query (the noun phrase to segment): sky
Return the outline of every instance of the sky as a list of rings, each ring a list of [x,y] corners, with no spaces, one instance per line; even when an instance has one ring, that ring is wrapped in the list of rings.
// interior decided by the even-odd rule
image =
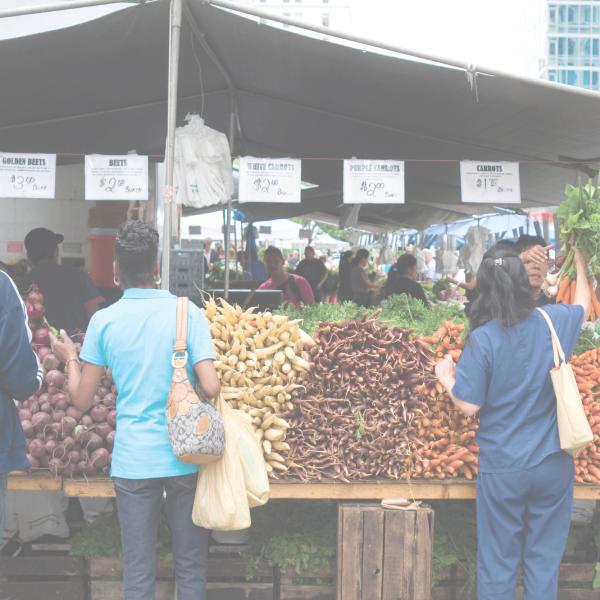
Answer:
[[[545,0],[344,0],[343,4],[352,6],[352,23],[348,26],[349,32],[395,44],[400,47],[531,77],[538,77],[543,66],[544,42],[544,16]],[[0,39],[71,25],[112,12],[127,5],[117,5],[79,9],[11,19],[0,19]],[[50,0],[0,0],[0,9],[25,5],[36,5]],[[239,0],[241,4],[250,4],[250,0]],[[335,0],[331,5],[340,4],[340,0]]]

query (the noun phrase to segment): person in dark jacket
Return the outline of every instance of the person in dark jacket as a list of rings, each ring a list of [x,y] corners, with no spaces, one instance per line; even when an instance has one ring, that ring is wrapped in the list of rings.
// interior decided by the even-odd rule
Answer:
[[[328,272],[326,266],[320,259],[316,258],[315,249],[311,246],[305,247],[305,257],[298,265],[294,273],[300,276],[307,280],[311,286],[316,303],[321,301],[323,297],[322,291],[322,287],[328,277]]]
[[[31,346],[31,331],[28,325],[26,310],[15,285],[6,273],[0,271],[0,534],[4,529],[4,507],[7,488],[7,476],[10,471],[29,468],[29,463],[26,456],[26,442],[14,400],[23,401],[40,389],[43,373],[36,356]]]
[[[352,260],[354,255],[353,251],[349,250],[342,253],[339,262],[339,285],[337,295],[338,302],[347,302],[353,300],[352,283],[351,273],[352,271]]]
[[[414,298],[422,301],[426,306],[430,306],[425,294],[423,287],[416,281],[418,273],[417,260],[412,254],[403,254],[397,261],[390,271],[388,277],[384,290],[384,295],[386,298],[392,295],[406,294]]]

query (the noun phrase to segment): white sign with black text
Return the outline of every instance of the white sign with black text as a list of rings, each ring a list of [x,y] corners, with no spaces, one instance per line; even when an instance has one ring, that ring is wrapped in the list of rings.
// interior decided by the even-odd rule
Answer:
[[[343,200],[344,204],[404,204],[405,200],[404,173],[404,162],[389,160],[364,160],[352,159],[344,161]]]
[[[6,153],[0,152],[0,198],[47,198],[51,199],[55,197],[56,159],[56,154],[38,154]]]
[[[521,204],[519,162],[460,161],[462,203]]]
[[[85,199],[89,201],[118,200],[127,201],[148,201],[148,157],[132,154],[119,156],[99,155],[86,155],[85,160]]]
[[[301,160],[281,158],[274,159],[268,158],[240,157],[239,162],[239,202],[288,203],[301,203]]]

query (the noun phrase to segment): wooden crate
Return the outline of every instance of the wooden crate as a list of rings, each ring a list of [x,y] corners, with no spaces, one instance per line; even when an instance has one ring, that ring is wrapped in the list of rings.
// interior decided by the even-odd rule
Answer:
[[[335,566],[333,564],[331,569],[322,569],[318,571],[305,571],[300,574],[293,571],[279,572],[279,600],[335,600],[336,593],[335,586],[336,579]]]
[[[63,555],[47,556],[14,557],[1,557],[0,562],[0,599],[5,600],[86,600],[87,590],[84,561],[77,558]]]
[[[338,549],[337,600],[431,600],[431,568],[434,522],[434,512],[429,508],[424,507],[413,511],[387,510],[376,504],[340,504],[338,511]]]

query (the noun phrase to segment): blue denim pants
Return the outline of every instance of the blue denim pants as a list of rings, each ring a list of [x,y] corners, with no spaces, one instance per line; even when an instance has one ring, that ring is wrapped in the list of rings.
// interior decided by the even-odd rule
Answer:
[[[205,600],[208,556],[208,531],[193,525],[192,512],[198,474],[184,476],[137,480],[114,478],[117,507],[121,530],[123,553],[123,600],[155,600],[156,545],[163,496],[166,492],[166,511],[168,524],[171,532],[177,591],[177,600]]]

